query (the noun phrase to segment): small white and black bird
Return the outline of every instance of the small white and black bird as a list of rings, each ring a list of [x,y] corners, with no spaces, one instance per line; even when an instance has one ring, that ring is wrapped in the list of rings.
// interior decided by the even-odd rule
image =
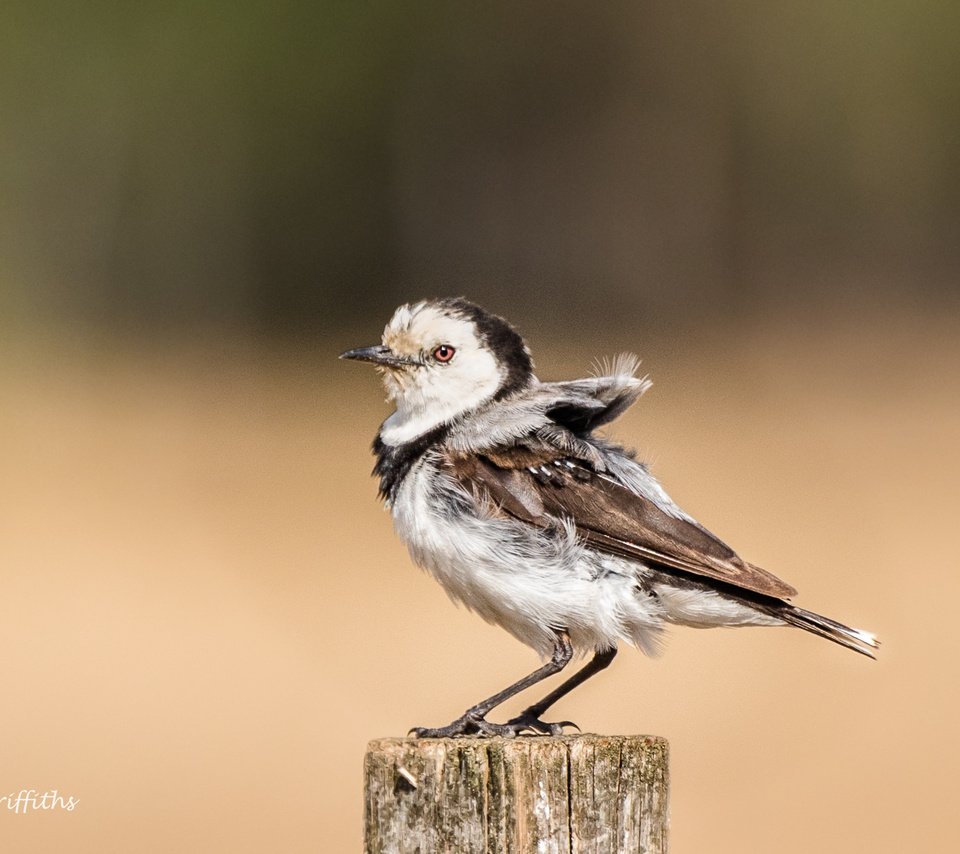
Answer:
[[[611,663],[621,640],[655,654],[667,624],[701,627],[793,625],[871,657],[878,644],[874,636],[786,602],[796,591],[772,574],[747,562],[678,507],[635,455],[593,432],[622,414],[650,385],[636,376],[637,358],[620,355],[603,375],[564,382],[539,382],[527,346],[509,323],[462,298],[442,298],[399,307],[386,327],[380,345],[347,351],[340,358],[371,362],[378,367],[396,411],[383,423],[373,445],[382,495],[414,560],[436,578],[451,597],[538,651],[548,662],[523,679],[474,706],[446,727],[412,729],[417,736],[559,734],[568,722],[545,723],[540,716],[560,698]],[[513,695],[564,669],[575,655],[593,653],[592,660],[543,699],[503,725],[486,721],[486,714]]]

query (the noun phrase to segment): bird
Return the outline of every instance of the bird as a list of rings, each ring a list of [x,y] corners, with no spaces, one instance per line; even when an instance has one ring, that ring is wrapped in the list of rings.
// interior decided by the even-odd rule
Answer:
[[[666,627],[795,626],[874,659],[879,643],[874,635],[789,603],[797,590],[771,573],[748,562],[678,506],[635,453],[598,432],[632,406],[651,384],[632,354],[622,354],[585,379],[539,381],[525,340],[507,320],[462,297],[439,297],[399,306],[386,325],[380,344],[348,350],[339,358],[374,364],[396,409],[383,422],[372,445],[380,494],[414,562],[431,574],[454,600],[534,649],[544,662],[538,669],[471,707],[447,726],[411,728],[410,735],[421,738],[560,735],[572,721],[545,722],[544,715],[557,701],[611,664],[620,644],[631,644],[650,656],[660,653]],[[491,711],[519,693],[564,670],[576,657],[590,660],[546,696],[503,724],[487,720]]]

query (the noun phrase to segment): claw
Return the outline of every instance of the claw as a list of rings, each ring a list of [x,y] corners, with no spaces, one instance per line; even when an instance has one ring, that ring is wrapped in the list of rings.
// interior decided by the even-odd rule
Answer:
[[[479,722],[464,715],[443,728],[414,727],[407,733],[417,738],[446,738],[459,737],[476,734],[480,732]]]
[[[571,721],[563,721],[555,723],[546,722],[531,714],[522,714],[503,724],[493,723],[481,717],[466,714],[444,727],[436,728],[416,727],[409,729],[408,736],[419,738],[452,738],[469,736],[515,738],[522,735],[535,736],[563,736],[564,727],[574,727],[579,731],[579,727]]]

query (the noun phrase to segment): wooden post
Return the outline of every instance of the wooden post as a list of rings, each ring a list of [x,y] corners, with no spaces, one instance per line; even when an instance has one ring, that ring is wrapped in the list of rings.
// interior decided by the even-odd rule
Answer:
[[[667,850],[668,804],[668,744],[660,737],[579,735],[555,737],[425,739],[379,739],[369,743],[365,759],[365,854],[534,854],[664,854]]]

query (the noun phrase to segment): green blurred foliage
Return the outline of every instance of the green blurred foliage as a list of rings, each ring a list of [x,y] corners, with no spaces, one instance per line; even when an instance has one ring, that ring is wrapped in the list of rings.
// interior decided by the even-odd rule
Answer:
[[[835,291],[904,291],[933,299],[954,290],[960,270],[960,92],[960,5],[946,2],[678,3],[449,3],[251,2],[29,3],[15,0],[0,9],[0,307],[8,318],[72,318],[157,329],[214,323],[269,328],[319,328],[426,293],[458,291],[493,301],[505,295],[532,308],[554,293],[570,317],[598,300],[670,314],[754,308]]]

